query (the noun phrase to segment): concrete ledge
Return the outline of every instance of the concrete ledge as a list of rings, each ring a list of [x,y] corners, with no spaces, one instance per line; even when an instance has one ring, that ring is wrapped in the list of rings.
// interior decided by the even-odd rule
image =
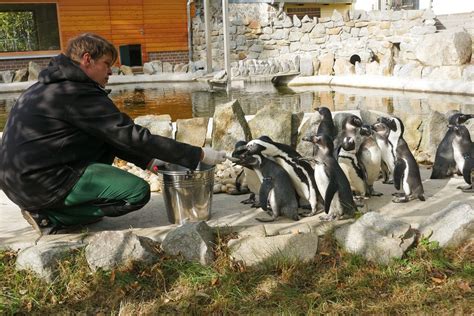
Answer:
[[[134,75],[133,76],[129,75],[114,75],[109,77],[108,85],[124,84],[133,83],[156,82],[183,82],[194,81],[198,77],[200,77],[200,75],[196,73],[160,73],[162,74],[148,75],[144,74]]]
[[[384,90],[395,90],[413,92],[422,92],[474,96],[474,83],[469,81],[454,80],[448,81],[433,81],[421,79],[379,76],[368,75],[360,76],[352,75],[354,76],[321,76],[297,77],[291,80],[287,85],[292,87],[303,86],[316,85],[379,89]],[[203,73],[198,72],[194,73],[165,73],[153,75],[147,75],[143,74],[131,76],[129,75],[116,75],[110,76],[108,86],[113,85],[155,82],[189,82],[196,81],[203,76]],[[6,83],[0,83],[0,93],[19,92],[25,90],[36,82],[34,81],[27,81],[29,82]]]
[[[365,76],[355,76],[321,76],[299,77],[295,78],[288,83],[289,86],[322,85],[339,86],[392,90],[396,90],[416,92],[424,92],[450,94],[456,94],[474,96],[474,82],[457,80],[445,81],[435,81],[420,79],[393,77],[365,75]]]

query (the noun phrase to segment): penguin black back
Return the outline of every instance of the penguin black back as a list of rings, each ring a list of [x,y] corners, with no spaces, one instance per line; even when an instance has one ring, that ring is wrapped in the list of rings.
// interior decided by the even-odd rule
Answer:
[[[448,129],[442,140],[438,146],[436,152],[435,158],[430,179],[442,179],[451,177],[455,173],[457,172],[456,163],[454,159],[453,146],[452,148],[454,137],[454,127],[465,123],[468,119],[474,118],[474,114],[464,114],[460,112],[456,112],[448,118]]]
[[[331,111],[326,107],[319,107],[315,109],[321,114],[322,118],[322,119],[318,127],[317,134],[317,135],[321,135],[324,134],[329,135],[334,140],[337,135],[337,130],[334,124]]]
[[[472,192],[472,174],[474,170],[474,144],[470,138],[470,134],[466,126],[462,125],[454,126],[453,152],[457,167],[462,173],[464,180],[468,185],[467,187],[457,187],[466,192]]]
[[[248,155],[241,160],[241,164],[256,171],[262,178],[262,184],[259,193],[259,197],[260,205],[264,211],[268,212],[273,218],[269,220],[256,218],[261,221],[273,221],[279,216],[283,216],[295,220],[299,220],[298,209],[298,202],[296,192],[293,186],[289,175],[284,169],[275,162],[267,158],[260,154]],[[267,208],[269,204],[271,208]]]
[[[352,216],[357,209],[353,199],[353,195],[351,189],[349,181],[333,155],[334,147],[332,139],[327,134],[317,135],[303,138],[305,141],[309,141],[316,145],[317,149],[315,157],[315,166],[314,166],[316,182],[324,200],[324,208],[328,216],[320,218],[324,220],[332,220],[340,217],[344,215]]]

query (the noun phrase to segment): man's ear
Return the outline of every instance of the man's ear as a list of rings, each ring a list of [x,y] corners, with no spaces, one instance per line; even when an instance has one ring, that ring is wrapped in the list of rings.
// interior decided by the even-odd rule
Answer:
[[[81,60],[80,64],[85,67],[89,66],[91,64],[92,58],[90,54],[90,53],[87,52],[83,54]]]

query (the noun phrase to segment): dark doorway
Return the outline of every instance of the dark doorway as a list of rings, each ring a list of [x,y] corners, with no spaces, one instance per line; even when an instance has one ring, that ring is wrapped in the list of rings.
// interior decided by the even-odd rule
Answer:
[[[121,46],[119,47],[120,55],[120,61],[122,65],[133,66],[142,66],[142,62],[141,45],[137,44],[138,45],[127,45]]]

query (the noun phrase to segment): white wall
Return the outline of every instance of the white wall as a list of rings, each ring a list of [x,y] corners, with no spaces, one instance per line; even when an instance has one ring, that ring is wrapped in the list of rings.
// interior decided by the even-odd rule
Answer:
[[[474,11],[474,0],[433,0],[432,7],[435,14],[439,15],[444,14],[461,13],[470,12]],[[420,9],[424,9],[429,7],[429,3],[427,6],[424,2],[429,2],[429,0],[420,0]],[[425,5],[422,8],[422,4]]]
[[[367,11],[376,10],[378,9],[378,0],[357,0],[354,6],[355,9],[358,10],[363,10]]]
[[[429,9],[432,2],[432,8],[435,14],[439,15],[443,14],[460,13],[470,12],[474,11],[474,0],[419,0],[419,9]],[[374,10],[378,9],[378,0],[357,0],[354,6],[355,10],[363,10],[367,11]],[[386,0],[381,0],[382,6],[385,4]]]

